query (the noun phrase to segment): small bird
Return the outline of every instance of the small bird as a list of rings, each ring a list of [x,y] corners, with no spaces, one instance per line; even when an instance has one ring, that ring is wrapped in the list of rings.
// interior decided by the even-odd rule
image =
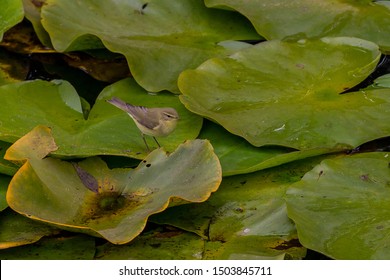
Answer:
[[[156,138],[154,137],[163,137],[169,135],[175,128],[178,122],[179,116],[176,110],[172,108],[148,108],[141,106],[137,106],[129,104],[118,98],[114,97],[106,102],[109,103],[126,112],[134,121],[137,126],[141,132],[143,140],[148,150],[150,151],[149,147],[145,139],[145,135],[152,136],[155,141],[159,147],[161,147]]]

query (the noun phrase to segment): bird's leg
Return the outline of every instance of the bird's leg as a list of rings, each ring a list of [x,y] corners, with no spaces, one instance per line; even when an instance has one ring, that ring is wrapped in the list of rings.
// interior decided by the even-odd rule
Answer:
[[[157,144],[160,149],[161,147],[156,138],[153,136],[153,138]]]
[[[144,142],[146,146],[148,151],[150,152],[150,149],[146,141],[145,136],[143,133],[142,136]]]

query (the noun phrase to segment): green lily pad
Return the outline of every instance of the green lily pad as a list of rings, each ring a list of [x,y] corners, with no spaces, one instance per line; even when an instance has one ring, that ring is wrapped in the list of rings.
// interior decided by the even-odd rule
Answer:
[[[202,139],[208,139],[214,147],[215,152],[219,159],[222,167],[223,176],[228,176],[253,172],[272,167],[278,166],[286,163],[311,157],[329,153],[329,149],[314,149],[302,151],[297,151],[293,149],[278,146],[256,147],[250,144],[244,139],[228,132],[220,126],[210,122],[205,123],[199,136]]]
[[[255,27],[259,34],[268,39],[282,39],[288,36],[295,36],[300,38],[315,37],[323,37],[327,36],[331,37],[342,36],[356,37],[372,41],[378,44],[382,50],[388,53],[390,52],[390,38],[386,34],[390,34],[390,5],[388,1],[373,1],[369,0],[365,1],[325,0],[321,1],[301,0],[296,1],[282,0],[257,0],[247,1],[225,0],[205,0],[206,5],[210,7],[227,7],[238,11],[249,19]]]
[[[185,0],[175,3],[169,0],[157,0],[141,1],[137,0],[101,1],[97,4],[92,0],[81,1],[77,2],[64,0],[50,0],[41,8],[42,24],[49,34],[56,50],[61,51],[81,50],[101,47],[97,36],[109,50],[126,56],[132,75],[139,84],[149,91],[156,92],[163,90],[178,92],[177,85],[177,77],[183,70],[195,67],[209,58],[217,56],[224,56],[232,52],[231,47],[223,42],[229,40],[243,40],[258,39],[259,35],[254,30],[250,23],[242,16],[237,13],[206,8],[201,0]],[[241,42],[240,46],[245,47]]]
[[[389,153],[383,152],[379,153],[370,153],[325,160],[304,176],[301,181],[289,187],[286,197],[289,217],[294,220],[297,227],[300,242],[306,247],[322,253],[336,259],[390,259],[390,253],[390,187]]]
[[[14,175],[18,168],[18,166],[4,159],[4,156],[6,151],[11,145],[11,144],[1,141],[0,142],[0,175],[3,174],[12,176],[13,175]]]
[[[0,211],[2,211],[8,207],[8,205],[6,201],[6,194],[8,187],[9,184],[11,180],[11,177],[0,174]]]
[[[109,169],[101,159],[96,157],[87,159],[76,164],[59,160],[45,156],[57,148],[48,128],[39,126],[19,140],[7,150],[6,159],[25,163],[14,176],[9,186],[7,197],[7,202],[12,209],[31,218],[46,222],[73,231],[78,231],[96,236],[100,236],[115,244],[124,244],[136,237],[143,229],[150,215],[165,210],[171,202],[175,204],[194,202],[201,202],[207,200],[211,193],[217,190],[222,178],[220,164],[209,142],[205,140],[198,140],[188,141],[181,145],[172,153],[168,155],[161,149],[153,150],[136,169]]]
[[[93,259],[95,252],[95,239],[90,237],[81,235],[77,236],[52,238],[45,238],[34,244],[24,246],[16,248],[11,248],[3,250],[0,250],[0,259],[5,260],[89,260]]]
[[[386,74],[384,75],[383,75],[374,80],[374,85],[375,87],[390,88],[390,74]]]
[[[280,145],[301,150],[316,149],[349,149],[371,140],[390,135],[390,95],[388,89],[359,92],[340,93],[354,86],[363,80],[374,70],[380,56],[377,46],[370,42],[355,38],[323,38],[319,40],[281,41],[269,41],[239,52],[225,59],[214,58],[209,60],[194,70],[186,70],[179,76],[179,86],[183,94],[179,98],[189,110],[213,120],[220,124],[230,132],[244,138],[255,146]]]
[[[12,27],[18,23],[23,20],[24,14],[23,6],[21,0],[3,0],[1,4],[0,15],[0,41],[2,40],[4,32],[5,32]]]
[[[58,233],[58,230],[43,223],[32,220],[25,217],[21,215],[16,213],[10,209],[0,212],[0,224],[1,228],[0,235],[0,249],[4,249],[34,243],[41,239],[43,237],[53,235]],[[3,259],[1,255],[2,250],[0,250],[0,259]]]
[[[306,249],[302,247],[295,235],[286,237],[271,236],[265,237],[261,239],[253,236],[247,236],[224,243],[218,242],[207,242],[205,245],[204,259],[211,260],[223,260],[227,259],[234,260],[273,260],[296,259],[302,259],[306,254]]]
[[[171,225],[195,233],[208,240],[204,254],[205,259],[254,259],[291,258],[298,259],[304,257],[306,250],[299,244],[294,223],[288,217],[284,197],[288,186],[300,180],[301,176],[321,161],[322,157],[316,157],[273,168],[252,173],[228,177],[224,177],[220,189],[205,202],[200,204],[188,204],[170,208],[162,213],[151,216],[151,222]]]
[[[155,231],[146,233],[139,236],[128,245],[119,246],[108,243],[97,247],[97,250],[95,258],[105,260],[126,260],[130,259],[141,260],[188,260],[201,259],[203,255],[204,245],[205,241],[198,236],[192,233],[177,231],[162,232],[157,230]]]
[[[25,14],[25,16],[32,24],[36,34],[39,39],[42,43],[44,45],[50,47],[52,46],[51,43],[49,34],[46,31],[43,27],[41,21],[41,9],[43,5],[45,5],[46,0],[22,0]]]
[[[49,82],[37,80],[11,84],[0,87],[0,110],[2,114],[0,132],[0,140],[8,142],[14,142],[38,125],[45,125],[52,128],[54,139],[60,148],[56,151],[56,155],[65,156],[71,156],[116,155],[130,156],[142,159],[148,152],[142,140],[141,134],[131,118],[125,113],[105,101],[115,96],[135,105],[142,105],[148,107],[173,107],[178,111],[180,119],[174,132],[167,137],[158,139],[160,144],[168,151],[173,151],[183,141],[196,138],[201,128],[202,118],[186,110],[177,97],[169,93],[162,93],[155,95],[149,94],[130,78],[118,82],[109,86],[102,91],[90,112],[87,121],[84,116],[80,99],[72,86],[67,81],[55,81]],[[147,139],[150,147],[156,148],[151,139]]]

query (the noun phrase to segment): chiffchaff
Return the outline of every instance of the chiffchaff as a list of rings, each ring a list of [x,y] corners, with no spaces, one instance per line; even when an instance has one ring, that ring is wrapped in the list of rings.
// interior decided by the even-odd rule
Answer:
[[[176,110],[172,108],[149,108],[141,106],[137,106],[129,104],[118,98],[114,97],[113,99],[107,100],[107,102],[126,112],[134,121],[136,125],[139,129],[141,131],[143,140],[148,150],[150,150],[144,136],[147,135],[152,136],[155,141],[159,147],[161,147],[156,138],[154,137],[163,137],[169,135],[176,127],[179,116]]]

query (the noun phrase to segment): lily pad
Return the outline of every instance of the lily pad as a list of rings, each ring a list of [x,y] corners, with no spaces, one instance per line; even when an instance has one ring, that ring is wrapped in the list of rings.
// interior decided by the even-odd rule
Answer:
[[[4,159],[4,156],[6,151],[11,145],[11,144],[1,141],[0,142],[0,177],[1,175],[1,174],[10,175],[10,176],[14,175],[18,168],[18,166]]]
[[[184,230],[193,232],[209,241],[205,245],[204,258],[209,259],[256,259],[291,258],[298,259],[304,257],[306,250],[299,244],[294,223],[288,217],[284,197],[288,186],[300,180],[301,176],[321,161],[322,157],[316,157],[252,173],[228,177],[224,177],[220,189],[205,202],[200,204],[188,204],[170,208],[163,212],[151,217],[152,222],[174,226]]]
[[[186,70],[179,76],[179,86],[183,94],[179,98],[188,109],[220,124],[230,132],[245,138],[254,146],[279,145],[301,150],[318,149],[349,149],[371,140],[390,135],[390,98],[389,89],[376,90],[361,92],[340,93],[354,86],[363,80],[374,70],[380,56],[377,46],[370,42],[355,38],[323,38],[319,40],[280,41],[269,41],[239,52],[225,59],[215,58],[209,60],[194,70]]]
[[[7,202],[12,209],[31,218],[49,223],[66,229],[103,237],[114,244],[124,244],[135,238],[144,228],[149,215],[165,210],[172,201],[176,204],[192,202],[201,202],[207,200],[211,193],[217,190],[222,178],[220,164],[209,142],[204,140],[198,140],[188,141],[181,145],[172,153],[168,155],[161,149],[153,150],[136,169],[109,169],[105,163],[99,158],[89,158],[76,164],[81,170],[75,170],[74,164],[45,156],[57,148],[48,128],[39,126],[8,148],[6,155],[7,160],[25,163],[14,176],[9,186],[7,197]],[[92,188],[95,179],[98,188]]]
[[[222,167],[223,176],[228,176],[253,172],[298,160],[329,153],[329,149],[314,149],[302,151],[298,151],[293,149],[278,146],[256,147],[250,144],[244,139],[228,132],[220,126],[211,122],[206,122],[203,127],[201,132],[199,138],[204,139],[208,139],[214,147],[215,152],[219,159]]]
[[[41,9],[43,5],[45,5],[46,0],[22,0],[23,2],[23,6],[25,14],[25,16],[32,24],[36,34],[43,45],[50,47],[52,46],[51,43],[49,34],[46,31],[43,27],[41,21]]]
[[[0,211],[2,211],[8,207],[8,205],[6,201],[6,194],[8,187],[10,180],[11,182],[11,177],[0,174]]]
[[[89,260],[93,259],[95,252],[95,240],[91,237],[79,235],[80,236],[62,237],[46,239],[45,238],[34,244],[24,246],[16,248],[11,248],[3,250],[0,250],[0,259],[5,260]]]
[[[238,11],[249,19],[255,27],[258,33],[268,39],[282,39],[288,36],[293,36],[301,38],[314,37],[323,37],[327,36],[331,37],[342,36],[356,37],[372,41],[378,44],[384,52],[390,53],[390,38],[386,34],[390,34],[390,5],[388,1],[373,1],[369,0],[365,1],[325,0],[321,1],[301,0],[294,1],[286,0],[257,0],[247,1],[225,0],[205,0],[206,5],[210,7],[227,7]]]
[[[0,215],[0,224],[1,228],[0,235],[0,249],[4,249],[34,243],[41,239],[43,237],[58,234],[59,230],[49,226],[43,223],[32,220],[12,211],[10,208],[6,210],[1,212]],[[4,251],[0,250],[0,254]],[[3,259],[1,255],[0,255],[0,259]]]
[[[374,85],[375,87],[390,88],[390,74],[386,74],[384,75],[383,75],[374,80]]]
[[[96,37],[100,38],[104,45],[111,51],[121,53],[126,56],[132,74],[137,82],[148,91],[157,92],[163,90],[177,91],[177,78],[181,71],[195,67],[210,57],[223,56],[233,52],[222,43],[228,40],[245,40],[258,39],[259,35],[254,30],[250,23],[242,16],[237,13],[206,8],[201,0],[185,0],[175,3],[169,0],[147,1],[132,0],[106,1],[100,1],[98,5],[92,0],[73,2],[62,0],[50,0],[42,8],[42,24],[49,34],[56,50],[61,51],[81,50],[91,48],[101,47],[96,41]]]
[[[202,259],[205,240],[194,234],[177,230],[164,232],[157,230],[146,233],[139,236],[128,245],[117,246],[109,243],[97,247],[96,259],[111,260],[126,260],[130,259],[137,260],[187,260]]]
[[[2,113],[0,133],[0,140],[13,143],[38,125],[45,125],[52,128],[54,139],[60,148],[55,153],[60,156],[88,156],[108,154],[130,156],[142,159],[148,152],[142,140],[141,134],[131,118],[125,113],[104,101],[115,96],[135,105],[142,105],[148,107],[173,107],[178,111],[180,119],[174,132],[167,137],[158,139],[160,144],[168,151],[173,151],[183,141],[196,138],[201,128],[202,118],[186,110],[177,97],[169,93],[161,93],[157,95],[150,95],[130,78],[118,82],[109,86],[102,91],[90,112],[86,121],[80,99],[74,89],[68,82],[55,80],[51,82],[37,80],[11,84],[0,87],[0,109]],[[157,148],[150,143],[150,147]]]
[[[12,27],[18,23],[23,20],[24,14],[23,6],[21,0],[3,0],[1,4],[0,15],[0,41],[2,40],[4,32],[5,32]]]
[[[297,235],[285,237],[271,236],[265,237],[261,239],[257,237],[251,236],[242,237],[239,239],[234,239],[225,243],[217,242],[207,242],[205,245],[204,259],[211,260],[223,260],[227,259],[232,260],[273,260],[296,259],[302,259],[306,254],[306,249],[302,247],[297,238]]]
[[[390,253],[390,187],[389,153],[382,152],[378,153],[370,153],[325,160],[304,176],[301,181],[289,187],[286,197],[289,217],[294,220],[297,227],[300,242],[306,247],[322,253],[336,259],[390,259]]]

